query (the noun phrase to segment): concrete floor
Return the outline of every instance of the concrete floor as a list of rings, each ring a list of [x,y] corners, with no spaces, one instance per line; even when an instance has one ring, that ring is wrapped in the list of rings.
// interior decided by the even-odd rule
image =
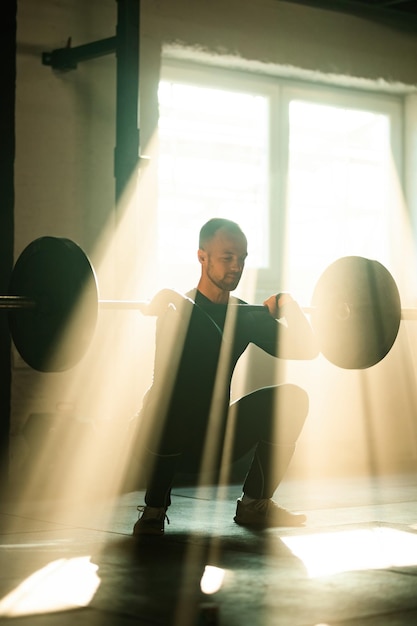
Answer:
[[[285,626],[394,626],[417,623],[417,475],[302,481],[288,479],[280,487],[274,499],[291,510],[302,510],[308,514],[307,524],[301,529],[286,528],[255,532],[234,525],[235,500],[240,494],[239,486],[230,486],[219,491],[211,487],[179,487],[175,488],[165,537],[138,540],[131,536],[132,525],[137,518],[136,506],[142,503],[143,492],[123,494],[110,501],[92,502],[88,506],[51,502],[23,503],[3,502],[0,514],[0,620],[5,624],[43,626],[141,625],[186,626],[218,625]],[[223,577],[222,587],[210,596],[200,589],[205,565],[214,566]]]

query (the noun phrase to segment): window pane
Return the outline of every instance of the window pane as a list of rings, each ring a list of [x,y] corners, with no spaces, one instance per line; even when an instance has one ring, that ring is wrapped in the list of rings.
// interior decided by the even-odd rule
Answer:
[[[287,224],[287,266],[289,283],[300,286],[304,296],[310,298],[316,280],[325,267],[338,258],[347,255],[359,255],[377,259],[384,264],[389,262],[389,206],[391,199],[390,165],[391,161],[390,132],[390,119],[388,115],[362,110],[343,108],[302,101],[294,100],[290,104],[289,116],[290,124]]]
[[[212,217],[224,217],[237,221],[245,232],[250,235],[248,265],[258,267],[266,266],[268,262],[268,149],[269,105],[267,98],[263,96],[163,80],[159,87],[159,146],[158,257],[161,262],[177,265],[194,262],[197,245],[196,236],[203,223]]]

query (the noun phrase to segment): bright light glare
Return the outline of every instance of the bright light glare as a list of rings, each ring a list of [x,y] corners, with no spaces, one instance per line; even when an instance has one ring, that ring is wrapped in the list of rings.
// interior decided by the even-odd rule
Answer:
[[[295,556],[302,560],[310,577],[316,577],[351,571],[375,569],[384,569],[395,567],[413,566],[417,565],[417,535],[408,532],[387,528],[372,528],[299,536],[283,537],[282,540]]]
[[[222,586],[225,574],[225,570],[214,566],[206,565],[201,581],[200,585],[202,593],[209,594],[213,594],[217,592]]]
[[[0,616],[6,616],[11,617],[61,611],[87,606],[93,597],[100,583],[100,579],[97,574],[98,566],[92,563],[89,556],[66,559],[60,559],[50,563],[30,576],[0,601]]]

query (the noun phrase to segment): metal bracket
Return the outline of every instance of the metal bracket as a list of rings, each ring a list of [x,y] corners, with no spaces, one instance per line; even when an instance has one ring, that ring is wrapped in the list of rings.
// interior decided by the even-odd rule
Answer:
[[[87,44],[75,47],[71,47],[71,37],[68,38],[67,47],[56,49],[51,52],[44,52],[42,55],[42,61],[43,65],[49,66],[56,70],[67,71],[76,69],[79,62],[89,60],[110,54],[116,52],[116,36],[111,37]]]
[[[138,126],[139,112],[139,62],[140,0],[117,0],[117,18],[116,35],[105,39],[72,48],[70,37],[66,47],[42,53],[42,63],[56,70],[69,71],[77,68],[77,63],[113,53],[116,53],[116,142],[114,158],[114,170],[116,181],[116,203],[118,203],[132,175],[138,167],[140,158],[140,134]]]

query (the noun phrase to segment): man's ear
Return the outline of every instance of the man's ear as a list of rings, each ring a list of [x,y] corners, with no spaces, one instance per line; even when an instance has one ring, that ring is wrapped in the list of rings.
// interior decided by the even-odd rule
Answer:
[[[200,249],[198,251],[198,259],[201,264],[203,264],[205,261],[207,257],[206,258],[206,253],[204,250]]]

